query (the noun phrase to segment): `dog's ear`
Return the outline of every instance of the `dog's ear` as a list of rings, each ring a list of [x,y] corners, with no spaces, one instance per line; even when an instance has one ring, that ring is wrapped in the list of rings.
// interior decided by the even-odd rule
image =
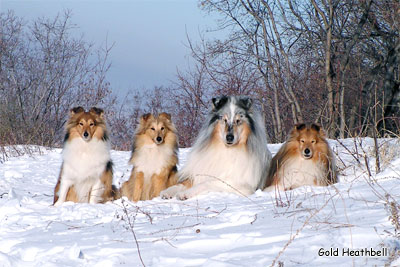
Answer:
[[[318,132],[320,132],[321,127],[320,126],[320,125],[313,123],[312,123],[310,127],[312,129]]]
[[[244,96],[245,97],[240,97],[239,102],[238,100],[238,105],[243,108],[243,109],[248,110],[251,108],[253,101],[250,97]]]
[[[168,113],[163,112],[159,114],[159,118],[161,118],[165,119],[169,121],[171,121],[171,115]]]
[[[101,118],[103,119],[104,115],[104,110],[100,108],[94,107],[92,107],[89,112],[93,114],[97,115]]]
[[[296,123],[290,132],[289,135],[289,139],[292,138],[296,137],[299,133],[299,131],[300,131],[306,128],[306,124],[304,123],[298,123],[297,125]]]
[[[147,122],[150,118],[154,118],[152,114],[151,113],[147,113],[147,114],[142,115],[140,119],[141,122]]]
[[[326,138],[326,134],[324,130],[321,128],[320,127],[319,136],[322,138]]]
[[[295,130],[299,131],[304,129],[305,127],[306,129],[306,124],[304,123],[299,123],[294,126],[294,130]]]
[[[314,123],[312,124],[311,125],[311,129],[313,129],[318,132],[320,136],[324,138],[326,135],[325,131],[322,128],[319,124]]]
[[[218,97],[212,98],[212,107],[213,111],[217,111],[218,110],[223,106],[225,105],[228,100],[228,97],[226,96],[220,96],[222,97]]]
[[[70,110],[70,116],[80,113],[85,112],[84,108],[80,106],[76,107],[75,107]]]

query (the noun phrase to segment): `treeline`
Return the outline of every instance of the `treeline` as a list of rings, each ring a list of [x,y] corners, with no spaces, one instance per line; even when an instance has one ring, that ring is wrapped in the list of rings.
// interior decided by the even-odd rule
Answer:
[[[341,138],[355,136],[391,136],[399,134],[400,119],[400,83],[399,79],[400,47],[400,1],[315,1],[264,1],[210,0],[199,2],[199,6],[206,12],[220,14],[219,29],[227,33],[224,40],[204,40],[198,44],[188,41],[195,63],[185,72],[178,71],[173,86],[159,87],[146,91],[130,92],[123,101],[117,101],[111,85],[106,81],[106,73],[110,66],[108,62],[109,48],[96,49],[82,39],[72,38],[68,13],[54,19],[40,19],[27,24],[10,12],[0,14],[0,144],[21,144],[60,145],[63,128],[69,108],[76,105],[104,107],[107,111],[108,124],[111,129],[114,148],[129,149],[133,132],[138,116],[145,112],[170,112],[177,127],[181,146],[190,146],[195,137],[209,106],[211,96],[223,94],[243,94],[253,96],[265,117],[267,132],[271,141],[278,142],[283,141],[294,123],[302,121],[320,123],[326,130],[330,138]]]
[[[86,106],[99,105],[109,105],[111,91],[110,84],[104,79],[108,69],[107,60],[107,51],[94,51],[93,47],[82,39],[73,38],[70,33],[73,27],[69,22],[69,13],[53,19],[40,18],[29,24],[15,16],[12,12],[0,13],[0,144],[28,144],[51,145],[58,143],[71,105],[77,104]]]
[[[325,1],[312,0],[308,1],[278,0],[268,1],[206,0],[199,3],[206,12],[217,12],[221,17],[220,28],[230,32],[228,39],[205,43],[193,47],[194,55],[201,67],[197,68],[207,74],[205,80],[213,82],[213,86],[223,92],[252,93],[261,103],[265,112],[268,133],[273,141],[281,141],[294,123],[301,121],[312,121],[320,123],[327,131],[331,138],[341,138],[357,135],[398,135],[399,123],[400,94],[399,83],[400,44],[400,1],[350,1],[329,0]]]

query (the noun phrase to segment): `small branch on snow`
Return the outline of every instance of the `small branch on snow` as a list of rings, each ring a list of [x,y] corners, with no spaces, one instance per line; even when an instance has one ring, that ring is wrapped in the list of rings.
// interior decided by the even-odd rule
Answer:
[[[196,226],[201,225],[201,223],[197,223],[195,224],[186,226],[182,226],[173,228],[160,230],[153,232],[149,233],[149,235],[152,235],[164,232],[180,230],[186,228],[192,228]]]
[[[139,245],[134,229],[134,221],[132,222],[129,216],[127,208],[126,208],[124,200],[122,198],[122,204],[124,213],[126,216],[126,220],[129,226],[134,238],[136,245],[139,258],[143,266],[145,267],[145,265],[142,258]],[[136,215],[133,217],[136,218]]]
[[[337,193],[333,195],[328,199],[326,200],[324,204],[309,217],[308,217],[300,228],[298,228],[295,234],[291,236],[287,243],[286,243],[282,249],[275,258],[272,263],[271,266],[275,266],[276,263],[279,258],[287,248],[300,233],[309,223],[311,219],[327,206],[331,199],[337,195],[338,195],[338,192],[335,192]]]
[[[254,219],[250,224],[252,225],[257,219],[257,214],[254,215]]]

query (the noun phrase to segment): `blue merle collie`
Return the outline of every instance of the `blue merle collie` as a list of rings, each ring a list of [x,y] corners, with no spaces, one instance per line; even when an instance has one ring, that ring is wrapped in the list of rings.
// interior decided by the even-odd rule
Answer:
[[[168,188],[160,193],[163,198],[170,198],[174,197],[183,200],[199,195],[217,191],[222,192],[230,192],[247,197],[263,186],[271,159],[271,154],[267,147],[267,140],[262,115],[254,109],[251,98],[240,96],[223,96],[212,99],[212,106],[206,121],[201,130],[184,166],[178,173],[179,177],[178,184]]]

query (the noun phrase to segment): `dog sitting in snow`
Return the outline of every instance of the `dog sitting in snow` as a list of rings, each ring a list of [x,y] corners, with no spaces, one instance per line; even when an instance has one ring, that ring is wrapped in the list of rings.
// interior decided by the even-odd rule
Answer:
[[[126,196],[130,201],[148,200],[153,198],[159,196],[161,191],[170,186],[176,183],[177,179],[175,175],[177,170],[178,158],[178,147],[176,129],[171,120],[171,116],[166,113],[161,113],[156,117],[151,114],[146,114],[142,116],[136,130],[130,162],[133,166],[131,173],[130,179],[123,184],[121,190],[121,196]]]
[[[287,141],[281,147],[277,153],[273,158],[269,170],[265,187],[265,191],[277,190],[290,190],[305,185],[309,185],[326,186],[337,182],[336,170],[333,153],[329,146],[328,142],[326,141],[324,132],[318,124],[307,124],[301,123],[296,125],[291,132]]]
[[[66,132],[62,154],[63,162],[58,180],[54,190],[54,206],[58,206],[67,201],[91,203],[103,203],[113,199],[116,191],[112,184],[113,175],[112,166],[113,166],[110,155],[110,146],[106,127],[104,119],[104,113],[102,109],[92,107],[88,113],[81,107],[76,107],[70,110],[70,116],[66,126]]]

